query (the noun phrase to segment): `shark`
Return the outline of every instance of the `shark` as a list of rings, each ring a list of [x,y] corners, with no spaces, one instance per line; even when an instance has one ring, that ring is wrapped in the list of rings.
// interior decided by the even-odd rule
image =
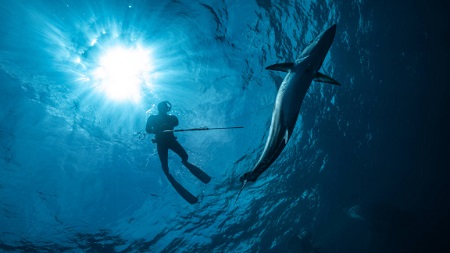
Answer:
[[[250,172],[248,172],[239,178],[242,183],[242,187],[238,195],[240,195],[247,182],[255,182],[259,176],[271,166],[279,156],[286,146],[292,134],[305,96],[310,86],[313,81],[341,86],[336,80],[320,72],[319,71],[326,56],[333,42],[336,32],[337,25],[334,24],[316,37],[302,52],[295,62],[279,63],[266,67],[267,70],[281,71],[287,73],[282,83],[277,86],[277,93],[272,114],[268,137],[263,151],[259,159]]]

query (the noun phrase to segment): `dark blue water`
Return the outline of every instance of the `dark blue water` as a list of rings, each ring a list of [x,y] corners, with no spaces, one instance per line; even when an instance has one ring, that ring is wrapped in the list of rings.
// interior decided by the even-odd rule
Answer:
[[[134,1],[50,1],[14,1],[0,6],[0,171],[0,251],[12,252],[446,252],[450,249],[449,162],[449,102],[449,4],[426,1]],[[339,80],[341,87],[314,82],[305,98],[293,136],[278,160],[253,184],[246,186],[238,201],[233,204],[241,185],[238,178],[252,168],[264,147],[276,92],[276,85],[285,75],[264,70],[267,65],[294,60],[314,37],[336,22],[336,37],[321,70]],[[170,155],[169,168],[174,177],[201,201],[191,206],[177,194],[162,172],[156,149],[149,135],[142,140],[136,133],[144,130],[147,115],[157,113],[155,105],[162,100],[169,100],[182,128],[236,126],[243,125],[245,129],[177,133],[178,139],[188,152],[191,160],[214,178],[207,186],[190,174],[175,155]],[[118,62],[108,56],[112,50],[122,56]],[[125,89],[109,89],[125,83]]]

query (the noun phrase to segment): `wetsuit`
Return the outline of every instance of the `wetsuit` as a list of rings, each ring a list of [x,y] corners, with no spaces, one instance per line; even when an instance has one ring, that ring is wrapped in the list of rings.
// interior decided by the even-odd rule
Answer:
[[[188,162],[188,155],[185,150],[180,144],[172,132],[164,132],[164,130],[173,130],[178,124],[178,120],[176,116],[163,113],[159,113],[161,114],[148,116],[146,130],[147,133],[155,134],[155,139],[151,141],[157,144],[157,149],[163,171],[169,181],[178,193],[187,201],[191,204],[194,204],[198,202],[198,198],[193,195],[177,182],[173,176],[169,173],[168,160],[168,150],[170,149],[180,156],[183,163],[193,175],[206,184],[210,182],[211,177],[196,166]]]
[[[147,120],[146,130],[148,133],[155,134],[155,139],[153,140],[157,145],[157,149],[163,170],[166,173],[168,173],[168,150],[170,149],[180,156],[182,160],[183,164],[188,162],[188,155],[184,148],[180,144],[177,139],[172,132],[162,132],[165,130],[172,130],[178,125],[178,121],[177,117],[173,115],[163,114],[149,116]]]

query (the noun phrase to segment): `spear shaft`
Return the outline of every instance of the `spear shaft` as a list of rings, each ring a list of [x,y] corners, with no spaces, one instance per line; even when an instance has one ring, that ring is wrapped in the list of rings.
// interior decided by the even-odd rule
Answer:
[[[167,130],[162,131],[166,133],[171,132],[178,132],[195,131],[199,131],[216,130],[232,129],[245,128],[242,126],[235,126],[231,127],[224,127],[212,128],[204,127],[196,128],[186,129],[168,130]]]

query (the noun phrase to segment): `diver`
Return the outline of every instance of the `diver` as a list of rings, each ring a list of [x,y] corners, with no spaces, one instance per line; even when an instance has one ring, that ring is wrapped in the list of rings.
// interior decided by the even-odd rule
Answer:
[[[155,138],[151,141],[157,145],[157,150],[162,167],[164,173],[177,192],[191,204],[198,202],[198,199],[190,193],[175,180],[169,171],[168,162],[168,151],[169,149],[176,153],[182,160],[182,163],[187,167],[190,172],[205,184],[209,183],[211,179],[206,173],[196,166],[188,162],[188,154],[178,141],[173,132],[174,128],[179,125],[178,119],[176,116],[168,114],[172,107],[172,104],[168,101],[163,101],[158,104],[159,115],[150,115],[147,120],[146,129],[146,133],[155,134]]]

